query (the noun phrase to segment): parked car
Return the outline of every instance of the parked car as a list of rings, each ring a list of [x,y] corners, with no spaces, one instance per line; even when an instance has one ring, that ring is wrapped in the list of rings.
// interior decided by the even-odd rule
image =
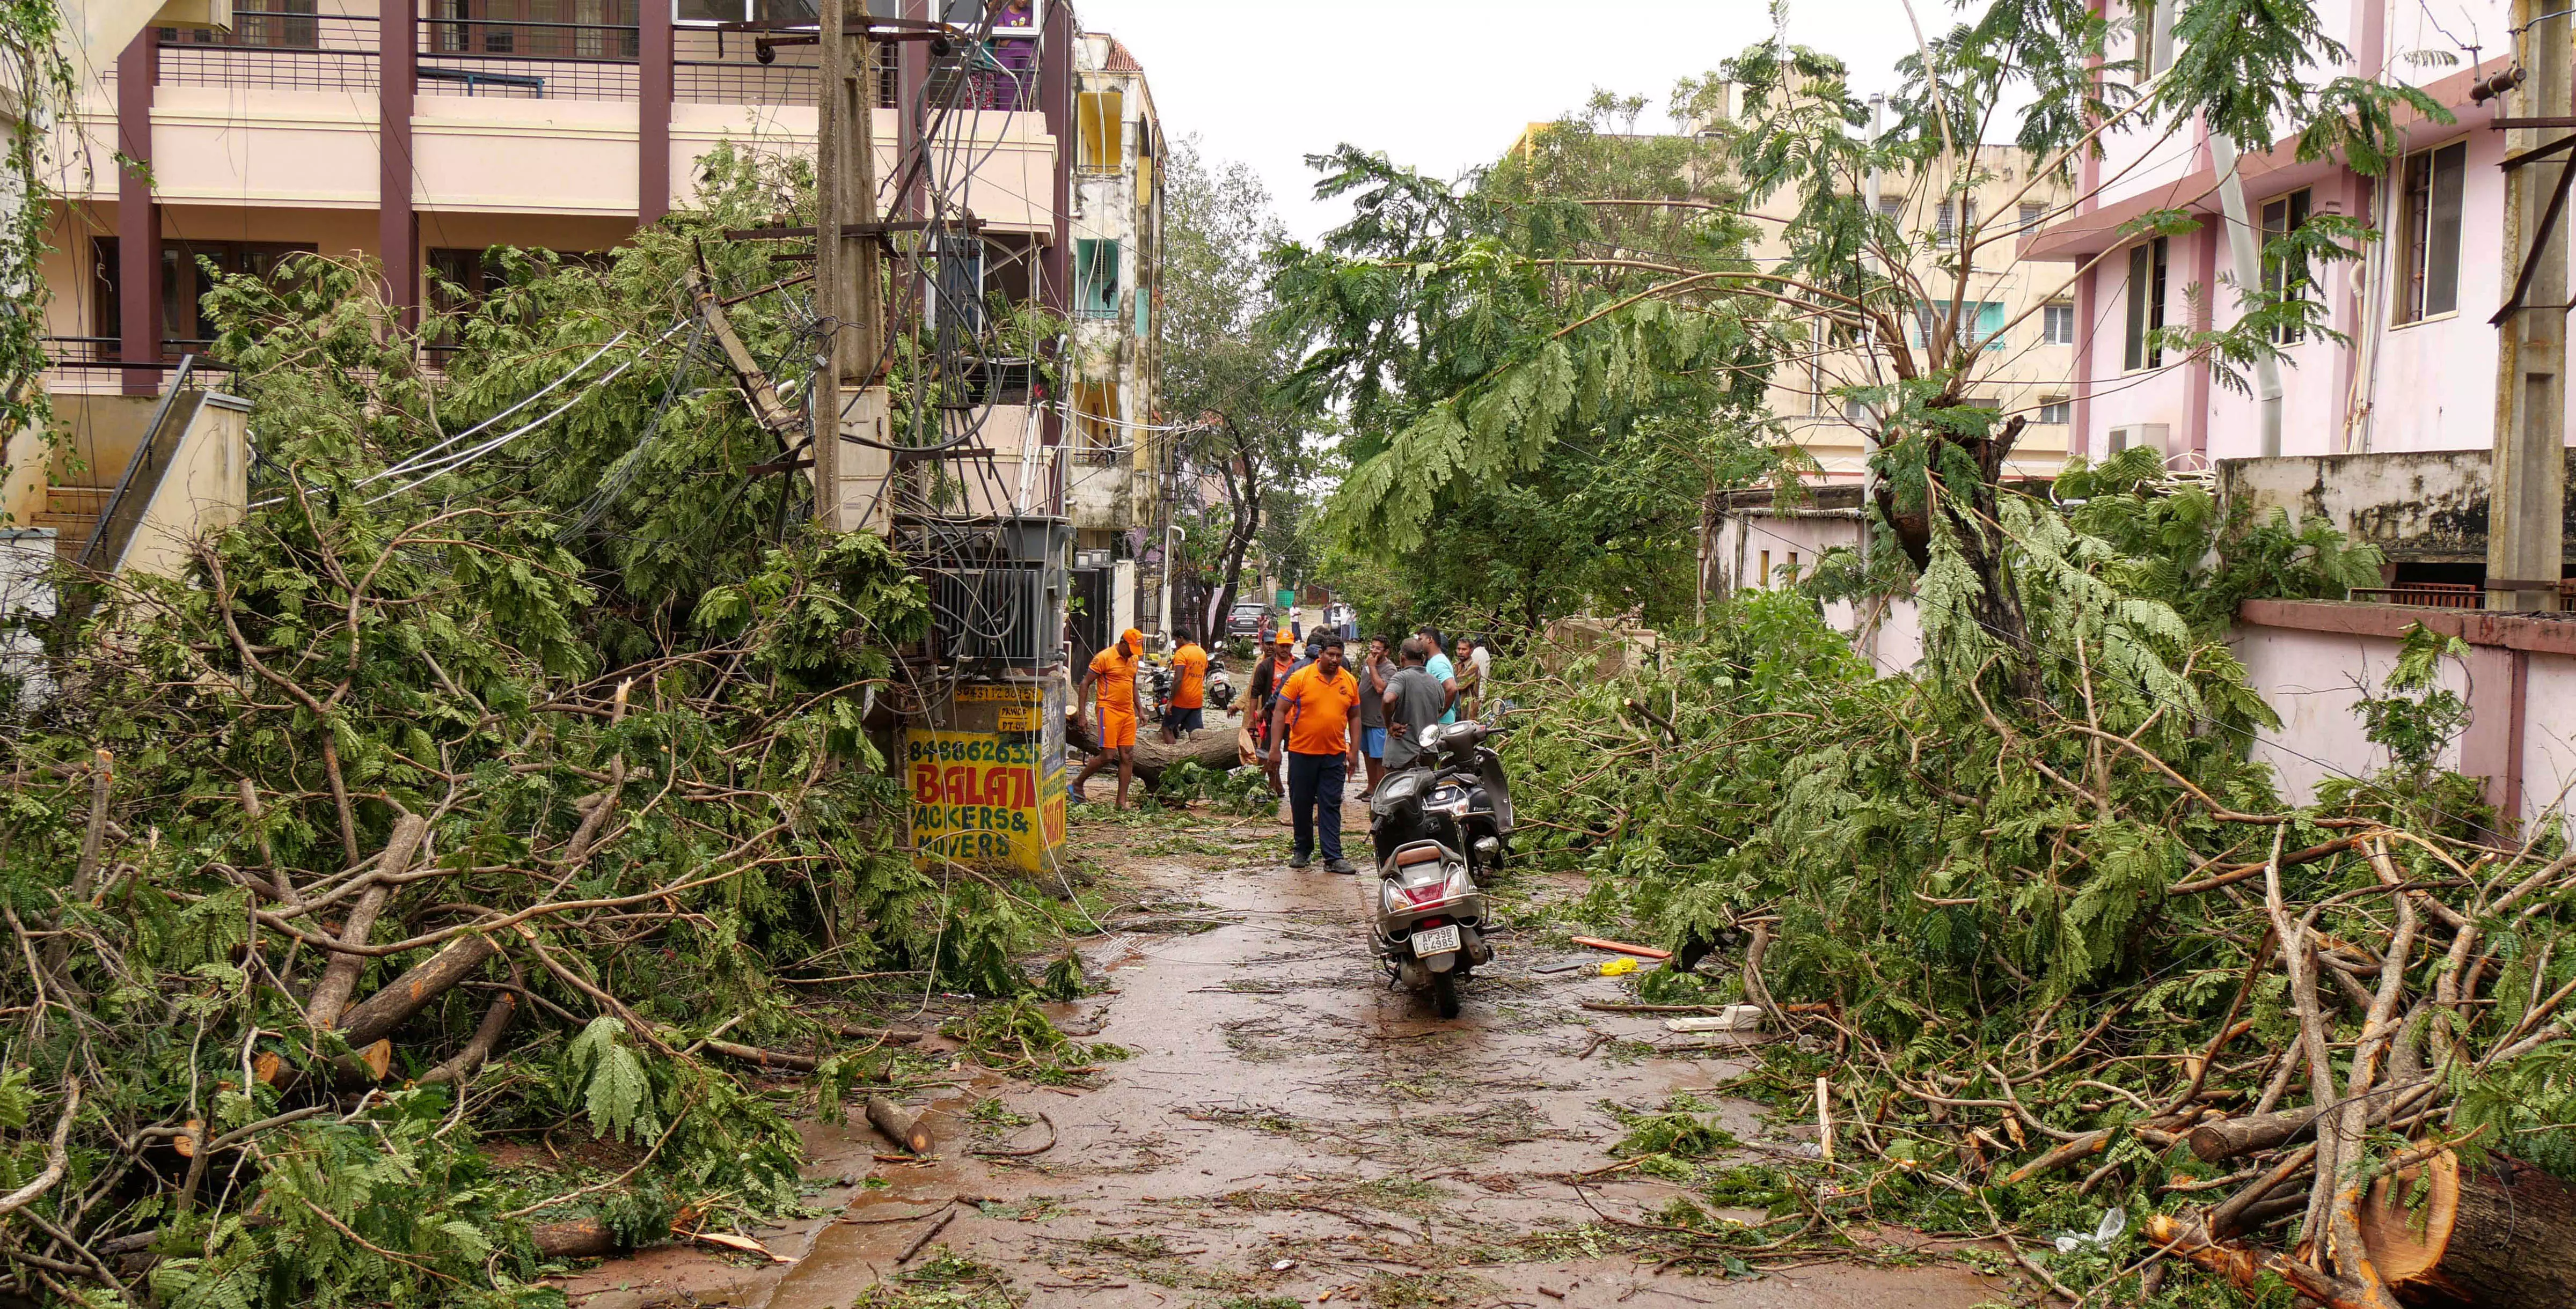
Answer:
[[[1226,627],[1226,636],[1231,639],[1262,640],[1266,635],[1268,612],[1267,606],[1257,603],[1236,603],[1229,612]]]

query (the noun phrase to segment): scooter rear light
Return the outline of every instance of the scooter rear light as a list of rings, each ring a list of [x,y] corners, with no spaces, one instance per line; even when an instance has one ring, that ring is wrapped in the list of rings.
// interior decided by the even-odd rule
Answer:
[[[1419,885],[1407,885],[1398,887],[1408,902],[1417,906],[1442,902],[1447,896],[1447,883],[1443,881]]]

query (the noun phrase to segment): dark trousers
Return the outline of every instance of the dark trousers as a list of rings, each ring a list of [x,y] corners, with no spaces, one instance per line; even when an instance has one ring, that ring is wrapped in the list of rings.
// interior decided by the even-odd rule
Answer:
[[[1343,858],[1341,812],[1348,757],[1344,754],[1307,754],[1287,751],[1287,781],[1293,824],[1295,852],[1302,857],[1315,852],[1318,842],[1318,813],[1320,809],[1320,854],[1327,861]]]

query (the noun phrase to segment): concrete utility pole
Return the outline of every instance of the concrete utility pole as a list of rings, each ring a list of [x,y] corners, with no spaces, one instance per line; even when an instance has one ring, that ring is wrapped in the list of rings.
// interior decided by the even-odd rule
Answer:
[[[2565,486],[2564,415],[2569,291],[2566,195],[2568,157],[2562,152],[2508,169],[2503,248],[2512,256],[2506,267],[2523,278],[2518,307],[2498,314],[2499,371],[2496,395],[2486,599],[2488,608],[2512,611],[2556,611],[2563,553]],[[2571,20],[2560,0],[2515,0],[2515,16],[2525,35],[2524,61],[2529,76],[2514,97],[2522,116],[2544,121],[2571,111]],[[2532,149],[2569,129],[2517,127],[2507,132],[2508,157]]]
[[[882,474],[890,469],[890,452],[866,446],[847,447],[851,467],[844,469],[844,433],[885,444],[888,435],[886,391],[874,383],[884,341],[878,249],[873,121],[875,66],[862,0],[823,0],[819,17],[820,96],[817,153],[816,306],[833,325],[826,338],[827,361],[814,388],[813,464],[818,522],[828,530],[886,529],[883,491],[860,503],[875,509],[865,513],[845,505],[851,491],[883,486]]]

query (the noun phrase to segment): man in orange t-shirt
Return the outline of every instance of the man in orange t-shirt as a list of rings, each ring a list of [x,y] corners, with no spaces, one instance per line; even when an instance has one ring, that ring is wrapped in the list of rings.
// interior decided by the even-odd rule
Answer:
[[[1136,740],[1136,704],[1135,677],[1142,650],[1142,632],[1131,627],[1122,633],[1117,643],[1093,657],[1077,695],[1094,701],[1094,730],[1103,752],[1094,756],[1074,780],[1070,789],[1074,797],[1081,800],[1088,778],[1114,760],[1120,768],[1116,807],[1124,810],[1133,776],[1133,750]]]
[[[1287,762],[1287,785],[1295,834],[1291,869],[1307,868],[1318,845],[1328,871],[1348,875],[1357,870],[1342,854],[1341,811],[1345,778],[1362,766],[1359,707],[1359,682],[1342,666],[1343,640],[1337,633],[1324,632],[1314,642],[1314,661],[1289,676],[1272,710],[1269,756],[1275,768],[1284,745]]]
[[[1171,663],[1175,677],[1169,707],[1164,716],[1161,733],[1162,739],[1168,744],[1204,726],[1203,714],[1205,681],[1209,660],[1207,653],[1190,634],[1183,632],[1180,637],[1181,644],[1172,656]]]

